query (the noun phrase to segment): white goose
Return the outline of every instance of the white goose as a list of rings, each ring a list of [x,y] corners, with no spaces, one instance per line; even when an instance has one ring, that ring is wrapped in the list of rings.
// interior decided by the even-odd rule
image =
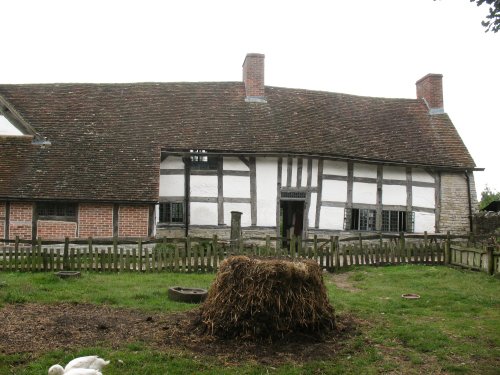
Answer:
[[[51,367],[48,372],[48,375],[103,375],[100,371],[102,368],[110,363],[110,361],[107,361],[97,356],[86,356],[73,359],[63,368],[58,364]]]
[[[67,371],[66,371],[59,365],[53,365],[49,370],[48,374],[51,375],[104,375],[100,371],[96,369],[78,368],[74,368]]]

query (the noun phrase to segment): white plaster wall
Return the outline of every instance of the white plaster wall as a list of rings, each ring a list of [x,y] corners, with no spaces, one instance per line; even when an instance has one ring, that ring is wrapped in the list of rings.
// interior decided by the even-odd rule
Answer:
[[[246,198],[250,198],[250,177],[244,176],[223,176],[223,197]]]
[[[235,157],[224,157],[223,160],[223,170],[228,170],[249,171],[249,169],[239,158]]]
[[[195,202],[190,202],[190,224],[195,225],[217,225],[218,223],[217,203]]]
[[[287,178],[287,158],[283,158],[282,161],[282,169],[281,184],[283,187],[286,186]]]
[[[376,204],[376,199],[377,185],[374,183],[367,183],[353,182],[353,203]]]
[[[330,207],[322,206],[320,214],[320,224],[318,228],[323,229],[342,230],[344,225],[344,208],[334,207]]]
[[[435,231],[435,214],[431,213],[417,212],[415,212],[415,216],[414,231],[417,233],[425,232],[426,231],[429,233],[434,233]]]
[[[322,201],[334,201],[345,202],[347,199],[347,181],[327,180],[323,180],[322,189],[322,198],[321,196]]]
[[[185,194],[184,189],[184,175],[161,175],[160,177],[159,196],[163,196],[177,197],[182,196],[182,198]]]
[[[195,175],[190,177],[190,195],[197,197],[218,197],[218,185],[217,176],[202,176]]]
[[[413,169],[412,170],[412,181],[427,182],[434,183],[434,177],[427,172],[423,169],[419,168],[415,168]]]
[[[347,176],[347,162],[328,160],[324,160],[323,163],[323,173],[326,174],[332,175]]]
[[[435,208],[435,188],[413,186],[412,189],[412,206],[431,208]]]
[[[311,197],[308,215],[308,218],[309,228],[314,228],[315,226],[316,215],[317,199],[317,193],[311,193]]]
[[[291,187],[296,187],[297,185],[297,167],[298,165],[297,158],[293,158],[292,160],[292,164],[291,183]]]
[[[354,177],[356,177],[377,178],[377,167],[376,165],[364,164],[354,163],[353,172]]]
[[[382,205],[406,205],[407,196],[406,191],[406,186],[398,185],[382,185]]]
[[[317,187],[318,171],[318,161],[317,159],[313,159],[312,163],[312,167],[311,178],[312,176],[311,183],[311,187]]]
[[[173,156],[168,156],[166,159],[161,162],[160,168],[163,169],[184,169],[184,164],[181,157]]]
[[[277,158],[256,158],[256,181],[257,187],[256,191],[257,195],[257,226],[276,226],[276,210],[277,188]]]
[[[231,225],[231,211],[237,211],[242,212],[241,219],[241,226],[246,227],[251,226],[251,205],[248,203],[224,203],[224,221],[226,225]],[[276,219],[274,216],[274,226]]]
[[[406,180],[406,169],[403,167],[388,166],[384,166],[383,169],[383,179],[402,180]]]
[[[306,187],[307,185],[308,166],[308,159],[303,159],[302,166],[301,185],[302,187]]]

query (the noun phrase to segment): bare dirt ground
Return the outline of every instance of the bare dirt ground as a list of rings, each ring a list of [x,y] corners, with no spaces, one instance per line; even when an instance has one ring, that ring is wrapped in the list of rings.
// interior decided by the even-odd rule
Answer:
[[[272,365],[277,365],[288,362],[302,363],[310,360],[330,358],[342,348],[344,343],[351,337],[358,334],[356,327],[363,323],[350,316],[337,316],[337,329],[324,337],[320,338],[303,335],[294,335],[275,342],[259,342],[239,340],[222,340],[201,332],[196,323],[199,319],[198,309],[182,313],[169,314],[149,313],[133,310],[86,304],[53,304],[49,305],[28,303],[5,305],[0,311],[2,318],[0,334],[0,353],[10,354],[28,352],[35,354],[58,349],[72,349],[91,346],[102,346],[114,348],[122,347],[128,343],[141,342],[157,350],[185,350],[201,355],[217,356],[221,360],[227,363],[237,363],[243,360]]]

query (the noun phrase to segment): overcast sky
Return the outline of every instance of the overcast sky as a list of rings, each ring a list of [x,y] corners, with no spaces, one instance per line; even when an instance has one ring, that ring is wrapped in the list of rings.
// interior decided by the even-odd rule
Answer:
[[[240,81],[243,60],[247,52],[265,53],[265,85],[330,91],[369,96],[415,98],[415,81],[428,73],[443,73],[445,110],[450,116],[478,166],[487,170],[475,173],[478,193],[487,185],[500,192],[499,154],[500,124],[499,116],[500,90],[500,34],[485,33],[481,21],[487,13],[487,6],[478,7],[467,0],[371,0],[281,1],[275,0],[187,1],[104,1],[17,1],[2,1],[0,29],[3,45],[0,60],[0,83],[107,82]]]

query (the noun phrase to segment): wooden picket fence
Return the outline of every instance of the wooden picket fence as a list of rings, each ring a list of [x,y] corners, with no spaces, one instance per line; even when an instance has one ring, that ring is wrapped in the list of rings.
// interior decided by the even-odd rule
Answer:
[[[215,235],[211,238],[197,238],[191,237],[176,239],[121,239],[95,240],[91,238],[87,240],[65,238],[64,242],[36,240],[1,240],[4,246],[0,246],[0,270],[7,271],[53,272],[62,271],[135,272],[173,272],[196,273],[216,272],[222,260],[232,255],[246,255],[266,257],[279,257],[309,259],[315,260],[323,270],[333,271],[356,265],[370,265],[377,266],[399,264],[445,264],[486,271],[491,274],[500,272],[500,253],[497,246],[480,245],[478,241],[482,239],[468,236],[433,235],[414,235],[402,233],[398,235],[382,234],[366,235],[344,238],[336,236],[321,240],[316,236],[306,239],[293,238],[287,239],[268,236],[264,238],[251,238],[234,241],[221,241]]]

